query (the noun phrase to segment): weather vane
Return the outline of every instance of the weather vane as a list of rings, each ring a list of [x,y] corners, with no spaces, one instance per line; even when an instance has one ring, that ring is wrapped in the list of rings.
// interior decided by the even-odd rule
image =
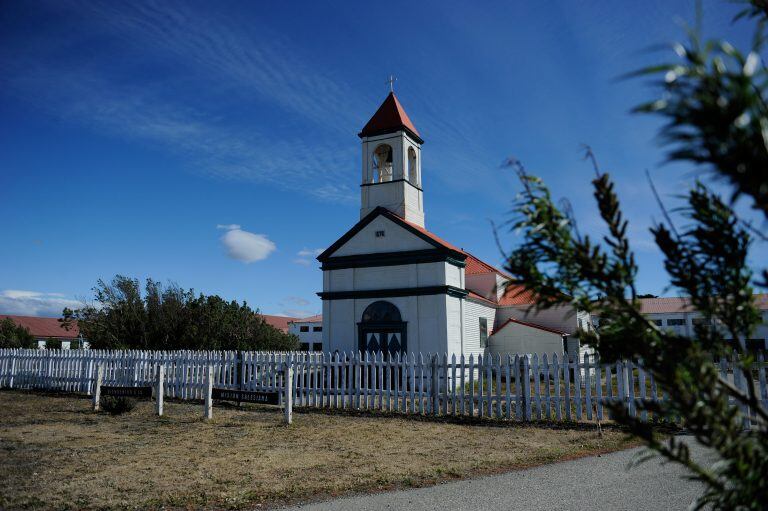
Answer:
[[[390,87],[390,92],[393,92],[394,90],[394,82],[398,79],[392,75],[390,75],[389,78],[386,83],[388,83]]]

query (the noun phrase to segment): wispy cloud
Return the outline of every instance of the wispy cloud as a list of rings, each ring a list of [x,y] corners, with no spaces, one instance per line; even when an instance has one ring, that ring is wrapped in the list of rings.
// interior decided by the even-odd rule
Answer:
[[[15,290],[7,289],[0,292],[0,313],[5,314],[33,316],[60,316],[64,307],[77,308],[81,306],[82,302],[76,300],[66,299],[61,293],[52,293],[22,290]]]
[[[266,27],[256,27],[237,18],[196,12],[192,6],[150,1],[130,3],[94,3],[62,2],[55,7],[63,19],[60,36],[72,45],[89,43],[93,40],[108,41],[109,53],[93,47],[92,58],[60,63],[51,44],[38,40],[24,48],[0,50],[0,81],[9,91],[58,117],[89,125],[98,130],[161,145],[185,158],[200,173],[218,178],[269,184],[277,188],[295,190],[328,202],[354,202],[354,189],[343,180],[353,178],[347,167],[356,160],[354,145],[341,144],[339,134],[348,134],[365,102],[344,83],[325,74],[286,41]],[[258,108],[276,108],[293,117],[314,123],[313,144],[307,144],[305,137],[278,135],[260,120]],[[148,62],[163,66],[168,78],[151,78],[138,83],[125,79],[133,67],[142,69]],[[240,116],[228,116],[219,107],[222,102],[255,111],[255,115],[244,122]],[[114,67],[116,55],[124,69]]]
[[[305,248],[303,249],[297,253],[298,256],[303,257],[316,257],[320,255],[324,250],[323,248],[309,249]]]
[[[312,65],[283,37],[266,26],[254,26],[253,19],[245,20],[236,16],[209,12],[199,13],[191,5],[162,1],[145,1],[126,4],[113,2],[78,4],[78,12],[89,14],[88,18],[99,27],[109,26],[113,37],[145,54],[164,56],[212,74],[217,82],[225,82],[228,89],[249,97],[256,94],[269,98],[284,108],[324,126],[332,126],[344,133],[349,131],[349,123],[355,120],[353,107],[363,99],[346,85],[332,78]]]
[[[284,298],[284,302],[287,302],[293,304],[297,306],[302,307],[309,305],[309,301],[301,297],[297,296],[289,296]]]
[[[281,314],[287,316],[298,318],[304,318],[318,314],[308,307],[313,303],[311,301],[299,296],[289,296],[283,298],[279,306],[281,309]]]
[[[229,257],[246,263],[250,263],[265,259],[278,248],[266,235],[253,233],[242,230],[239,225],[235,224],[224,225],[220,224],[216,227],[228,231],[221,237],[221,241],[225,248]]]
[[[306,309],[300,309],[286,308],[281,311],[281,315],[287,316],[295,318],[305,318],[316,314]]]
[[[297,253],[298,257],[293,260],[294,263],[304,266],[309,266],[314,263],[314,259],[325,250],[321,248],[312,249],[304,248]]]

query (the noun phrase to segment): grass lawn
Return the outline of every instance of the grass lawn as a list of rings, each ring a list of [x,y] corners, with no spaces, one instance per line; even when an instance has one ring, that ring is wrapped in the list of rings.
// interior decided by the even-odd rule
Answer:
[[[268,407],[215,407],[213,421],[203,421],[201,404],[165,402],[165,417],[153,416],[153,402],[140,402],[130,413],[119,416],[91,412],[89,400],[68,396],[53,396],[14,391],[0,391],[0,509],[158,508],[261,508],[355,492],[428,485],[441,481],[509,470],[632,446],[625,433],[605,429],[601,438],[594,430],[555,429],[511,424],[500,427],[415,420],[395,416],[343,415],[295,412],[293,426],[282,425],[279,411]]]

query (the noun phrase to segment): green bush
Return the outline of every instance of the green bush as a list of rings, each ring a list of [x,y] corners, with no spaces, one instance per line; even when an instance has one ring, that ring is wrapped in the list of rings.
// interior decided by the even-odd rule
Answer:
[[[34,338],[27,328],[16,324],[11,318],[5,318],[0,321],[0,348],[33,348],[35,345]]]
[[[101,408],[112,415],[120,415],[129,412],[134,409],[135,405],[136,405],[135,400],[125,397],[106,396],[101,399]]]
[[[63,328],[69,331],[76,326],[94,349],[191,350],[248,350],[293,351],[299,348],[298,337],[281,331],[268,324],[258,310],[253,310],[244,302],[228,301],[216,295],[195,295],[193,290],[185,290],[173,284],[165,286],[148,278],[143,293],[138,279],[118,275],[108,282],[99,279],[94,290],[94,303],[75,310],[64,308],[60,321]]]

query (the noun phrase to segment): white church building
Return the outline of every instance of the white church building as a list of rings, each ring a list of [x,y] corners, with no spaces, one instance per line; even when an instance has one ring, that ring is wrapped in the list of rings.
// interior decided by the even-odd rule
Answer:
[[[442,239],[425,228],[421,151],[423,140],[394,94],[390,93],[359,134],[362,141],[362,174],[360,220],[318,257],[323,274],[323,291],[318,294],[323,301],[322,336],[324,351],[367,351],[464,354],[499,353],[549,353],[578,352],[577,328],[590,328],[589,315],[566,308],[528,313],[533,298],[502,271]]]

